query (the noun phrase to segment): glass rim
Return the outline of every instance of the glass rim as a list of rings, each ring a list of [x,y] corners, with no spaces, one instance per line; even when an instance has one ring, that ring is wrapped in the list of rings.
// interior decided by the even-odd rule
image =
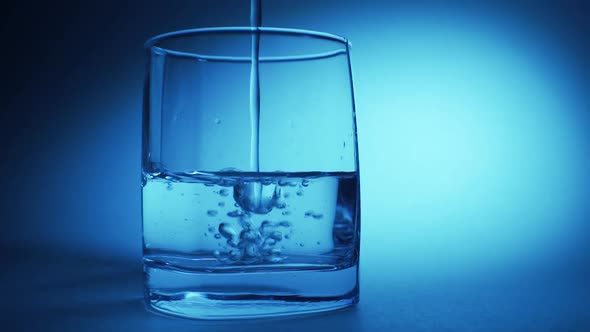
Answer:
[[[260,57],[260,62],[275,62],[299,60],[321,59],[347,53],[350,43],[348,39],[342,36],[329,33],[312,30],[291,28],[265,27],[259,27],[237,26],[231,27],[210,27],[179,30],[160,34],[148,39],[144,44],[145,51],[153,51],[162,55],[169,55],[187,58],[209,61],[250,62],[251,58],[247,56],[206,55],[193,52],[178,51],[168,48],[156,46],[159,43],[171,39],[179,37],[187,37],[210,34],[233,33],[239,34],[257,32],[276,35],[310,37],[339,43],[346,47],[343,49],[338,49],[326,52],[301,55],[266,57]]]

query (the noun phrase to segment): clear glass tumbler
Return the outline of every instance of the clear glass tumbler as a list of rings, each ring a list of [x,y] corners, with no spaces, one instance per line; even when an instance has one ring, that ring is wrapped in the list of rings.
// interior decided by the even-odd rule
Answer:
[[[143,257],[146,300],[150,309],[177,316],[204,319],[248,318],[316,312],[342,308],[358,302],[358,273],[360,229],[359,172],[354,102],[348,42],[345,38],[320,32],[275,28],[232,27],[185,30],[157,36],[145,43],[149,61],[144,98],[142,176]],[[251,90],[254,74],[258,75],[258,90]],[[255,43],[259,52],[257,58],[252,56]],[[257,95],[259,106],[252,103],[253,93]]]

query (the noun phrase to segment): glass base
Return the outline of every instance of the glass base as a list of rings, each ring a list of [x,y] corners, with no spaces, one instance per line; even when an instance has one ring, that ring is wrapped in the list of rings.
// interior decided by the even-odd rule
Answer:
[[[209,272],[181,271],[151,266],[145,264],[146,286],[145,294],[148,307],[158,313],[196,319],[235,319],[289,316],[336,310],[356,304],[358,299],[357,266],[337,270],[307,266],[288,270],[265,270],[253,272],[221,273]]]
[[[274,317],[309,314],[335,310],[351,306],[358,302],[357,296],[348,299],[330,300],[303,298],[284,300],[270,299],[228,299],[220,299],[220,294],[213,294],[186,292],[169,298],[154,294],[149,295],[147,304],[149,308],[163,314],[187,318],[212,320],[221,319],[240,319]]]

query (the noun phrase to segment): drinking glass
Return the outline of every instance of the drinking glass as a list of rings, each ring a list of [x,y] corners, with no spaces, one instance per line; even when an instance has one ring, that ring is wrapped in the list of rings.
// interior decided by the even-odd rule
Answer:
[[[143,256],[145,295],[148,308],[176,316],[204,319],[226,319],[288,315],[331,310],[357,304],[359,291],[358,274],[360,229],[359,172],[354,101],[348,42],[345,38],[321,32],[278,28],[227,27],[184,30],[156,36],[145,43],[148,61],[143,116],[142,181]],[[253,58],[254,39],[258,42],[258,56]],[[259,108],[252,104],[253,92],[259,99]],[[259,84],[252,90],[255,75]]]

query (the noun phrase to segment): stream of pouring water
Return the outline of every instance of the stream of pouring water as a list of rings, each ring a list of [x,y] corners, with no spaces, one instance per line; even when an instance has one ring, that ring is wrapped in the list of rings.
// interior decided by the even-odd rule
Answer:
[[[250,105],[251,135],[250,158],[250,171],[256,172],[260,172],[259,163],[259,135],[260,113],[260,95],[259,72],[260,31],[256,30],[252,35],[251,40],[251,60],[250,83]],[[250,26],[257,29],[261,26],[262,17],[261,16],[261,0],[251,0],[250,13]]]
[[[250,13],[250,25],[253,29],[251,37],[251,60],[250,83],[250,102],[249,106],[251,126],[250,165],[250,172],[260,172],[260,163],[259,149],[260,135],[259,131],[260,121],[260,92],[259,69],[260,33],[259,27],[261,26],[262,17],[261,10],[261,0],[251,0]],[[260,182],[245,182],[238,185],[234,186],[234,200],[246,211],[258,214],[265,214],[270,212],[275,206],[279,198],[281,189],[274,185],[264,185]]]

